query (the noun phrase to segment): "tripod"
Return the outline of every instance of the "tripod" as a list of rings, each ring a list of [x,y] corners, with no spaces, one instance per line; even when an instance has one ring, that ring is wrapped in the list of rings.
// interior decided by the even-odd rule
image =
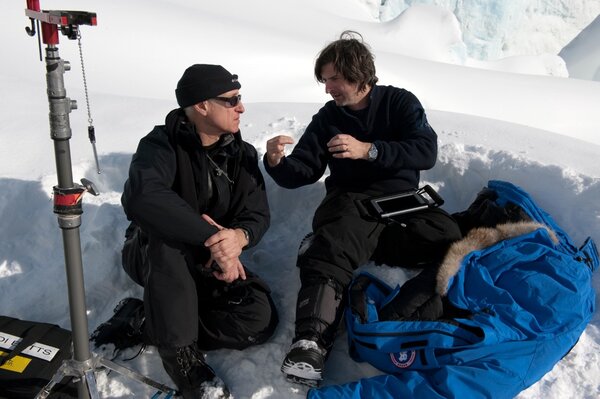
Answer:
[[[89,348],[89,335],[86,308],[80,236],[79,228],[81,224],[82,198],[85,192],[98,195],[93,183],[86,179],[81,180],[82,185],[73,182],[69,140],[71,136],[69,113],[76,108],[76,102],[67,98],[64,83],[64,72],[70,70],[70,64],[59,57],[58,48],[58,26],[62,33],[73,39],[77,37],[79,24],[96,25],[96,14],[76,11],[40,11],[39,0],[27,0],[26,15],[31,19],[31,27],[26,28],[28,35],[35,36],[36,24],[39,32],[39,22],[42,22],[41,36],[46,47],[46,75],[51,138],[54,142],[55,159],[58,178],[58,185],[53,187],[54,209],[63,238],[70,315],[73,343],[73,357],[63,363],[51,380],[36,397],[42,399],[49,396],[53,387],[65,377],[70,376],[76,377],[78,395],[79,399],[99,399],[94,371],[103,367],[139,381],[159,390],[153,397],[158,398],[163,392],[170,398],[176,391],[115,363],[92,354]]]

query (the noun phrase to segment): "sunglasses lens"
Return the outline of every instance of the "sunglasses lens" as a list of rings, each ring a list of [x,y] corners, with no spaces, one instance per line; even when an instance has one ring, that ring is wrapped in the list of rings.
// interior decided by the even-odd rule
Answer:
[[[236,95],[238,96],[234,96],[228,99],[228,103],[233,107],[237,106],[237,105],[241,99],[241,95]]]
[[[227,107],[236,107],[241,100],[241,93],[237,95],[232,97],[214,97],[214,99],[225,102]]]

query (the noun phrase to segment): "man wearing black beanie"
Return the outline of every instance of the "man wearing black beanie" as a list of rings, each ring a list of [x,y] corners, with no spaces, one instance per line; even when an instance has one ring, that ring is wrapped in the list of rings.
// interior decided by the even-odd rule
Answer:
[[[274,332],[278,319],[268,286],[259,277],[243,266],[239,258],[242,250],[257,244],[269,226],[270,216],[263,177],[259,169],[257,153],[253,146],[242,140],[239,129],[240,117],[243,112],[238,77],[219,65],[195,64],[186,69],[178,83],[175,92],[179,107],[168,114],[164,125],[157,126],[141,140],[132,160],[122,198],[123,209],[131,223],[123,251],[123,262],[126,272],[144,288],[145,334],[149,343],[157,346],[165,369],[185,399],[209,396],[226,398],[230,396],[229,390],[206,363],[203,351],[222,348],[240,349],[265,342]]]

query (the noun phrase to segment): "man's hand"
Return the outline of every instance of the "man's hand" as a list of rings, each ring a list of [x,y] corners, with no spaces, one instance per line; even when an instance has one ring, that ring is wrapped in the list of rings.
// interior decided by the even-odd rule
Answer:
[[[202,218],[210,224],[218,228],[220,230],[205,241],[205,246],[211,251],[211,257],[205,267],[210,267],[213,261],[217,262],[222,272],[214,271],[213,274],[217,279],[225,281],[229,283],[239,278],[246,280],[244,268],[239,259],[243,247],[248,244],[244,232],[240,229],[227,229],[217,223],[207,215],[203,214]]]
[[[294,143],[293,137],[283,135],[279,135],[267,141],[266,148],[266,152],[267,162],[269,166],[273,167],[277,166],[285,155],[285,145]]]
[[[203,267],[210,269],[213,262],[215,262],[219,265],[220,271],[213,271],[213,275],[216,279],[224,281],[227,283],[230,283],[240,278],[245,281],[246,277],[244,268],[238,257],[230,262],[225,262],[219,263],[211,256],[210,260]]]
[[[361,159],[368,160],[368,152],[371,146],[371,143],[362,142],[350,135],[344,134],[338,134],[331,139],[327,144],[329,152],[333,153],[332,157],[337,158]]]

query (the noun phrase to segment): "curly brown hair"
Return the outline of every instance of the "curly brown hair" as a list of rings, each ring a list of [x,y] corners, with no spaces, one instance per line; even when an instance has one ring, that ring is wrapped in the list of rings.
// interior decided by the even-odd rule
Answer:
[[[340,39],[332,42],[323,49],[319,54],[315,63],[314,74],[317,81],[323,83],[321,72],[324,65],[332,63],[335,70],[351,83],[358,83],[358,90],[363,91],[367,85],[371,87],[375,85],[378,80],[374,60],[374,56],[370,50],[369,46],[363,41],[363,37],[358,32],[347,30],[340,35]]]

